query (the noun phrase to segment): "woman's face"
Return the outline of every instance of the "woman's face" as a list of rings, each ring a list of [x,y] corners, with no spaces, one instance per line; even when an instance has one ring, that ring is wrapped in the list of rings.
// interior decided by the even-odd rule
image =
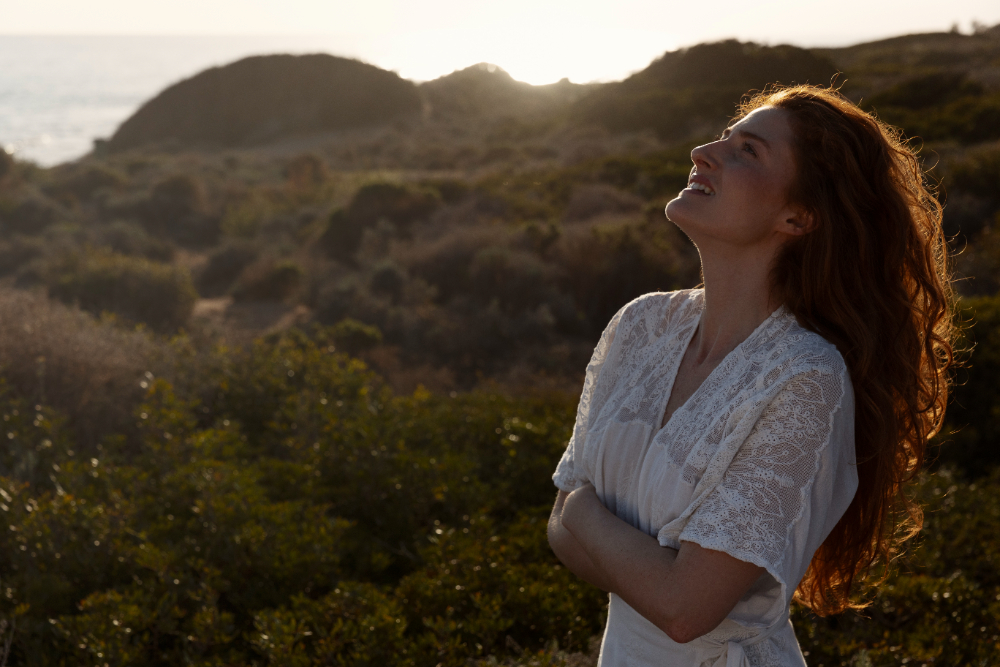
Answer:
[[[694,163],[687,186],[666,207],[666,216],[676,224],[703,250],[708,246],[745,247],[764,244],[768,246],[785,241],[791,235],[799,235],[807,231],[799,207],[790,205],[788,196],[796,175],[793,151],[793,133],[788,111],[775,107],[763,107],[754,111],[726,130],[719,140],[695,148],[691,154]]]

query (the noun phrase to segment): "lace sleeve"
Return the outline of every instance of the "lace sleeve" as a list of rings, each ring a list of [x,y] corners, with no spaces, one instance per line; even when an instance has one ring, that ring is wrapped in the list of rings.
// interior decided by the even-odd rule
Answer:
[[[846,510],[858,485],[854,460],[854,418],[853,395],[846,370],[814,369],[793,376],[765,409],[730,464],[720,483],[695,511],[678,538],[764,567],[780,585],[795,590],[815,551]]]
[[[559,489],[569,492],[581,486],[588,481],[581,470],[582,466],[577,465],[578,455],[583,449],[583,445],[590,427],[590,422],[598,406],[591,405],[601,372],[615,338],[619,322],[628,304],[616,313],[605,329],[594,351],[586,370],[584,385],[578,407],[574,429],[568,445],[553,475],[553,481]]]

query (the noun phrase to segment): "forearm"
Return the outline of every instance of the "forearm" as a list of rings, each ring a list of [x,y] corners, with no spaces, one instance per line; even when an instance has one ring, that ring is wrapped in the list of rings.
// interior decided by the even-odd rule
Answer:
[[[661,547],[657,539],[621,520],[605,507],[591,485],[568,494],[562,508],[561,524],[576,540],[609,590],[676,641],[687,642],[715,628],[731,611],[754,581],[764,572],[763,568],[737,559],[724,552],[705,549],[691,542],[683,542],[680,550]]]
[[[602,506],[590,513],[585,522],[571,522],[563,527],[577,543],[605,585],[604,589],[616,594],[643,616],[665,631],[677,623],[678,619],[671,601],[671,581],[674,563],[678,553],[675,549],[661,547],[656,539],[625,522]]]
[[[565,495],[562,491],[548,523],[548,538],[550,546],[555,554],[563,564],[578,577],[600,589],[606,591],[610,590],[606,575],[598,569],[584,548],[567,528],[561,524],[561,505]]]

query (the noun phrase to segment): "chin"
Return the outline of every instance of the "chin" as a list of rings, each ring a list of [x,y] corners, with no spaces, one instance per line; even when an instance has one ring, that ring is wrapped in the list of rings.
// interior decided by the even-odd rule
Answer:
[[[668,220],[679,226],[689,216],[685,215],[687,206],[680,196],[679,196],[668,202],[664,210],[666,216]]]

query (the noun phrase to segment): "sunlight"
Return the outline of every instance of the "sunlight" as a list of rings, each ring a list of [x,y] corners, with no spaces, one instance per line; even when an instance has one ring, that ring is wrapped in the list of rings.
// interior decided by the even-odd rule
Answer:
[[[679,44],[677,37],[664,31],[616,28],[601,30],[587,24],[555,32],[541,22],[528,25],[500,25],[485,33],[457,33],[453,30],[434,30],[395,34],[378,39],[369,62],[398,71],[403,77],[415,80],[429,80],[480,62],[496,63],[517,80],[536,85],[553,83],[565,77],[576,83],[622,79]]]

